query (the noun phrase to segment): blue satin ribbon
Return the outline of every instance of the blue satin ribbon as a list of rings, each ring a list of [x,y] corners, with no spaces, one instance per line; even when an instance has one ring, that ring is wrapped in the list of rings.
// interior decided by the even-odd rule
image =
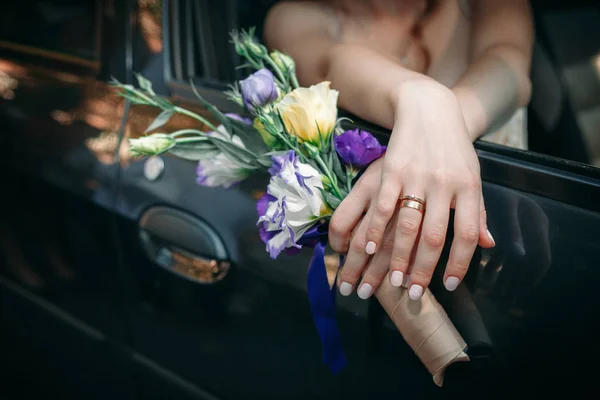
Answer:
[[[325,265],[324,254],[327,241],[322,238],[315,246],[307,276],[307,290],[312,314],[322,345],[322,354],[323,362],[328,365],[334,375],[338,373],[348,364],[343,350],[338,326],[336,318],[336,308],[335,303],[336,287],[335,280],[333,287],[330,287],[327,277],[327,273]]]

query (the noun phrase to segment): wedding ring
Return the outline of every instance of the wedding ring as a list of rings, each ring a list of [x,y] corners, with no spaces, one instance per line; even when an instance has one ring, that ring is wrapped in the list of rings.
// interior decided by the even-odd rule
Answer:
[[[425,201],[422,199],[416,196],[412,195],[406,195],[401,198],[401,201],[408,200],[416,201],[424,206],[425,206]]]
[[[406,207],[411,208],[414,210],[416,210],[422,214],[426,213],[425,212],[425,205],[422,203],[416,200],[404,198],[403,197],[400,203],[400,207]]]

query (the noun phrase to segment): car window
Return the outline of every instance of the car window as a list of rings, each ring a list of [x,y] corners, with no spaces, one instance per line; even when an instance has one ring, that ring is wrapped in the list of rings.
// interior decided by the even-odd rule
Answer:
[[[533,92],[529,106],[520,110],[502,127],[483,136],[481,140],[510,148],[527,151],[594,166],[600,166],[600,13],[599,7],[584,2],[552,2],[533,0],[531,4],[536,31],[531,73]],[[170,51],[168,68],[172,79],[185,82],[192,78],[208,86],[219,84],[226,85],[244,77],[247,71],[234,68],[241,63],[229,42],[229,31],[257,26],[257,37],[262,38],[264,20],[269,10],[278,0],[228,1],[219,2],[177,0],[166,3],[169,9],[169,25],[166,37]]]

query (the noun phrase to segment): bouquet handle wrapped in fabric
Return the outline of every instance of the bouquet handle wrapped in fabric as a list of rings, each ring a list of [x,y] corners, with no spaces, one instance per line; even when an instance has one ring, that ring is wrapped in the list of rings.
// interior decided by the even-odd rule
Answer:
[[[392,286],[388,277],[386,277],[375,294],[378,300],[404,339],[432,375],[436,385],[442,386],[445,372],[452,363],[469,361],[469,356],[465,353],[466,343],[453,324],[444,310],[428,288],[420,300],[408,300],[408,290],[404,287],[396,287]]]
[[[330,82],[322,82],[309,87],[300,87],[296,77],[294,59],[277,51],[270,52],[255,40],[251,31],[231,34],[236,52],[256,71],[247,78],[234,84],[225,94],[233,102],[244,108],[250,118],[223,113],[211,104],[190,84],[198,99],[212,116],[210,120],[155,93],[150,82],[138,75],[139,88],[113,81],[121,90],[120,94],[133,104],[152,106],[163,110],[145,131],[156,133],[129,140],[131,154],[139,156],[153,156],[165,153],[196,162],[197,183],[204,186],[231,188],[257,171],[266,171],[271,175],[265,194],[257,201],[258,233],[271,257],[276,258],[282,254],[293,255],[305,246],[313,248],[313,257],[307,272],[308,300],[323,349],[323,360],[335,374],[347,365],[337,325],[335,304],[336,286],[331,287],[326,270],[324,251],[327,244],[328,221],[351,190],[359,174],[387,151],[370,132],[357,129],[342,131],[337,114],[338,92],[330,88]],[[467,360],[464,342],[440,305],[428,290],[419,301],[407,300],[406,288],[394,288],[387,277],[376,293],[378,299],[404,338],[433,376],[436,383],[441,386],[445,369],[454,362]],[[174,114],[182,114],[196,121],[200,126],[167,133],[159,132]]]

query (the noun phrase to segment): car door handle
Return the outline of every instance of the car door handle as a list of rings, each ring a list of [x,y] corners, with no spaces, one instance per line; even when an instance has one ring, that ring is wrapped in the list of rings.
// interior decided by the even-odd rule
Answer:
[[[191,281],[203,284],[213,284],[222,280],[229,272],[231,265],[226,247],[222,240],[214,228],[201,219],[189,213],[168,206],[156,206],[148,209],[143,213],[139,221],[139,236],[142,246],[148,258],[157,265],[174,274]]]

